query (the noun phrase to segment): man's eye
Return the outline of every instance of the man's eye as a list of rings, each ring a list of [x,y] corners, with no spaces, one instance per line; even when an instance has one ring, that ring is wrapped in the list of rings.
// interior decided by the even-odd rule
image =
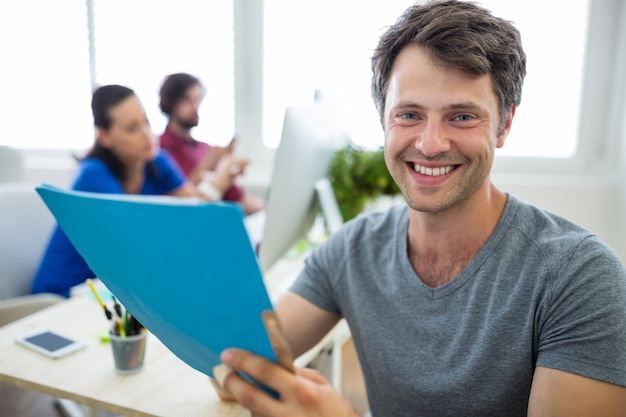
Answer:
[[[408,120],[413,120],[417,119],[417,115],[414,113],[402,113],[404,114],[400,114],[400,118]]]
[[[471,115],[467,114],[462,114],[455,117],[454,120],[461,121],[469,121],[473,120],[473,117]]]

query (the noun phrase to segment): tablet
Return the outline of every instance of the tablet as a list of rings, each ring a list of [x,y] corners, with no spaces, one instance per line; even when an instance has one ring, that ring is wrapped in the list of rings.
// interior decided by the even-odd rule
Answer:
[[[55,332],[48,330],[40,330],[17,338],[16,342],[35,351],[52,358],[59,358],[76,351],[85,347],[85,343],[61,335]]]

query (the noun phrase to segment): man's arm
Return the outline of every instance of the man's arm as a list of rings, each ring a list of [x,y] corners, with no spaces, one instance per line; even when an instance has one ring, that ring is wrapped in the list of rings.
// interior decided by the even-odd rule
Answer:
[[[221,158],[222,154],[217,148],[211,146],[207,151],[202,159],[196,164],[188,175],[188,179],[196,186],[203,178],[204,173],[208,171],[214,171],[220,158]]]
[[[234,154],[233,153],[236,142],[236,138],[233,137],[230,142],[226,147],[213,146],[209,147],[203,158],[195,166],[190,173],[188,177],[191,182],[196,185],[201,181],[205,172],[215,171],[221,158]]]
[[[542,367],[537,367],[535,371],[529,400],[528,417],[626,417],[626,388],[559,370]]]
[[[288,291],[277,300],[275,307],[281,330],[291,348],[294,358],[296,358],[314,346],[338,323],[341,318],[339,315],[333,314],[321,309],[295,293]]]

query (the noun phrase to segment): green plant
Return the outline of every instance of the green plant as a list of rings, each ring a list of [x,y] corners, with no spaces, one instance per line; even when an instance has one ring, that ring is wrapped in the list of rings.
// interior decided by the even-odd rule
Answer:
[[[384,159],[383,149],[369,150],[350,145],[337,151],[333,156],[328,176],[334,191],[342,216],[346,221],[355,217],[361,212],[368,201],[382,195],[393,195],[401,193],[387,169]]]

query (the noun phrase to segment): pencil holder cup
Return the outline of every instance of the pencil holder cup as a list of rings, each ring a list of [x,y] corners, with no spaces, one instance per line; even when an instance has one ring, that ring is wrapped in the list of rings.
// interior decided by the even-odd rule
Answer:
[[[110,340],[113,353],[116,373],[124,375],[132,374],[140,371],[143,367],[146,348],[147,332],[138,333],[140,334],[125,337],[110,333]]]

